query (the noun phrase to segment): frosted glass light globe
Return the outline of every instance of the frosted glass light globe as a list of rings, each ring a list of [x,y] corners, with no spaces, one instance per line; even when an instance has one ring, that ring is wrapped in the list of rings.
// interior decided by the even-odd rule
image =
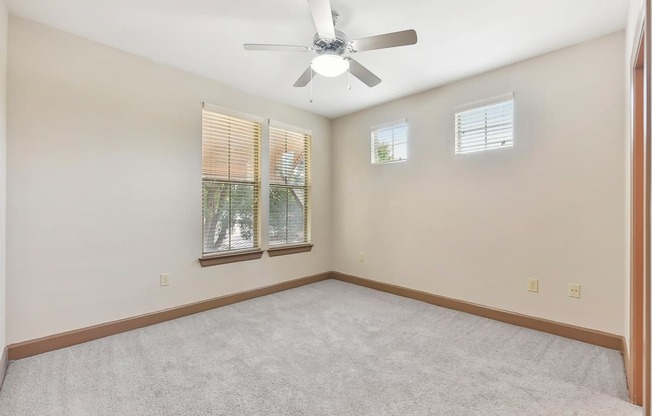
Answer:
[[[315,57],[311,62],[311,66],[314,71],[319,74],[326,77],[336,77],[348,71],[349,67],[349,61],[338,55],[329,54],[326,54]]]

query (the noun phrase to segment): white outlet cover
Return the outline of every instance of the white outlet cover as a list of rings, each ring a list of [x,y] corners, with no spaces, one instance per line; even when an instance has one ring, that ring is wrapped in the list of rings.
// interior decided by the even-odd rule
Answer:
[[[160,286],[162,287],[169,286],[170,284],[170,274],[168,273],[164,273],[160,275]]]
[[[570,283],[568,286],[568,296],[571,297],[576,298],[580,298],[581,296],[581,286],[580,284]]]
[[[528,280],[528,291],[533,292],[538,292],[538,279],[534,279],[530,278]]]

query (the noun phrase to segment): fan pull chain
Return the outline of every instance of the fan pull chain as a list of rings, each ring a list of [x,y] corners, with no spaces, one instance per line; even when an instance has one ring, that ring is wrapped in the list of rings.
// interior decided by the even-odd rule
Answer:
[[[310,66],[311,75],[310,84],[310,103],[313,103],[313,90],[314,74],[312,66]]]
[[[350,90],[351,90],[351,75],[350,68],[347,72],[347,79],[348,85],[347,89]]]

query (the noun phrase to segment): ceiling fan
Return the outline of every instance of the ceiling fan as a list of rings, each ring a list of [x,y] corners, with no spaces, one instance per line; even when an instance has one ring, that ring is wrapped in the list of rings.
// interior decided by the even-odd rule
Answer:
[[[360,52],[416,44],[417,36],[415,30],[407,30],[379,35],[353,40],[349,40],[346,34],[334,28],[340,16],[337,12],[331,10],[330,0],[308,0],[311,13],[318,32],[314,36],[312,46],[283,45],[269,44],[243,44],[246,50],[294,52],[314,52],[318,55],[312,60],[310,65],[294,84],[294,87],[305,87],[312,79],[315,73],[328,77],[338,76],[348,71],[354,76],[370,87],[375,87],[382,80],[351,57],[343,55],[348,52],[350,54]]]

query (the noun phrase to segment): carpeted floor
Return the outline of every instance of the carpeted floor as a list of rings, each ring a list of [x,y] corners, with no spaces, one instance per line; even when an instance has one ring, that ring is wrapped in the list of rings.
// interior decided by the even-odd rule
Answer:
[[[628,403],[622,357],[618,352],[414,301],[333,280],[329,280],[11,363],[0,396],[0,415],[22,416],[187,415],[281,415],[332,416],[430,415],[447,416],[542,415],[641,416],[641,409]]]

